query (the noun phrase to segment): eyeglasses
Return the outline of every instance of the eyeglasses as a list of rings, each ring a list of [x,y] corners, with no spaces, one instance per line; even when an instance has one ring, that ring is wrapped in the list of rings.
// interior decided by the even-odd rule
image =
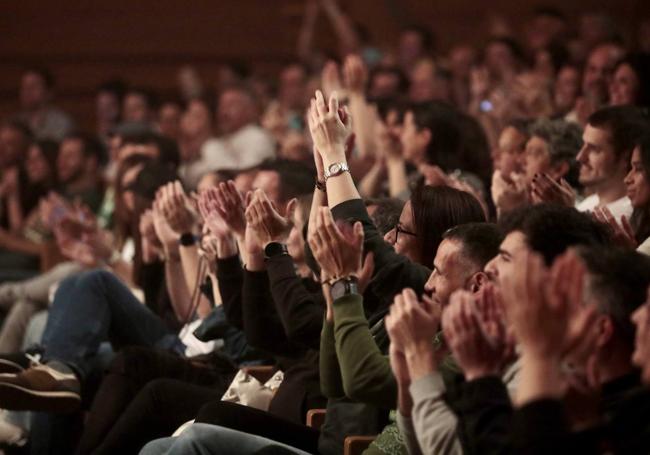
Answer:
[[[417,238],[417,234],[413,232],[411,232],[403,228],[399,222],[395,225],[395,227],[390,231],[392,231],[389,236],[389,240],[391,244],[396,244],[398,240],[399,236],[399,234],[409,235]]]

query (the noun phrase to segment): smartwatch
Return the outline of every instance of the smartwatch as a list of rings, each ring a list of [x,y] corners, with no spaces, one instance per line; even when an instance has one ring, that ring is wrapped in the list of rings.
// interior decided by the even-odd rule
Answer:
[[[349,295],[355,294],[359,295],[358,286],[358,281],[357,277],[352,276],[340,279],[334,282],[331,287],[331,295],[333,300],[336,300],[342,297]]]
[[[269,242],[264,249],[265,257],[267,260],[274,257],[282,255],[289,255],[287,245],[282,243],[276,242]]]
[[[324,172],[325,183],[330,178],[340,175],[345,172],[349,172],[349,165],[345,162],[338,162],[330,164]]]

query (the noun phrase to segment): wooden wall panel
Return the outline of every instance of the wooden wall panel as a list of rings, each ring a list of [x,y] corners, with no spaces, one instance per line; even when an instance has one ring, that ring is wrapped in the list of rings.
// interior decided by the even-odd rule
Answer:
[[[293,55],[304,5],[303,0],[29,0],[7,1],[0,2],[0,117],[12,112],[16,105],[16,87],[23,67],[33,65],[48,66],[58,80],[58,104],[80,118],[84,126],[92,125],[93,90],[101,82],[112,77],[120,76],[132,82],[165,91],[173,91],[175,71],[184,63],[195,64],[206,78],[213,78],[220,62],[233,58],[249,61],[265,72],[274,72]],[[485,38],[484,19],[497,11],[511,19],[516,27],[521,27],[536,1],[505,0],[343,0],[343,4],[352,17],[368,27],[377,42],[387,44],[395,42],[400,22],[424,22],[435,30],[440,48],[444,48],[455,42],[466,41],[478,44]],[[576,0],[571,2],[550,0],[543,3],[557,5],[573,17],[586,8],[607,10],[630,28],[640,19],[650,15],[650,2],[637,0],[602,1]],[[321,17],[316,40],[321,47],[335,49],[329,25]]]

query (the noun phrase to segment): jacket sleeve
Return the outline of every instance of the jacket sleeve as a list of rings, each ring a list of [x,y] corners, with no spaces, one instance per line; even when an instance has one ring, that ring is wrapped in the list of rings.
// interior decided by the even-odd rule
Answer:
[[[247,341],[252,347],[280,356],[292,357],[304,354],[304,349],[300,349],[295,343],[291,343],[287,338],[282,325],[275,310],[269,287],[267,271],[258,272],[244,271],[244,279],[242,295],[242,311],[244,331]]]
[[[234,327],[243,331],[242,299],[243,279],[243,270],[240,261],[239,256],[236,255],[229,258],[217,260],[217,274],[219,291],[222,299],[223,306],[227,321]]]
[[[447,402],[457,416],[459,422],[458,429],[459,435],[462,441],[465,454],[506,454],[513,453],[512,446],[511,429],[513,413],[513,409],[507,387],[499,376],[488,376],[471,381],[463,382],[449,388],[445,396]]]
[[[419,295],[423,294],[424,286],[431,272],[429,268],[413,262],[404,256],[397,254],[391,245],[384,241],[383,237],[379,232],[368,215],[365,205],[361,199],[353,199],[342,203],[333,208],[332,212],[335,219],[353,222],[361,221],[364,231],[364,251],[374,253],[375,271],[374,276],[390,277],[390,279],[373,280],[371,284],[373,290],[377,295],[391,297],[406,287],[410,287]]]
[[[322,292],[314,293],[308,291],[302,279],[296,274],[293,259],[287,255],[281,255],[268,259],[267,268],[271,291],[277,312],[288,339],[293,342],[300,343],[317,351],[320,347],[320,337],[325,309],[325,304]]]
[[[410,390],[413,401],[412,418],[413,426],[419,447],[423,453],[431,453],[453,455],[463,455],[462,447],[456,433],[457,423],[456,417],[444,400],[445,385],[439,372],[434,372],[417,380],[411,384]]]
[[[353,400],[387,409],[395,409],[397,405],[397,384],[392,372],[388,359],[379,350],[370,332],[363,308],[363,298],[358,295],[348,295],[334,301],[334,331],[336,351],[340,366],[344,390],[347,397]]]
[[[321,390],[324,396],[328,398],[340,398],[345,396],[341,376],[340,368],[337,357],[334,338],[334,323],[324,320],[322,326],[322,331],[320,339],[320,350],[319,363]]]

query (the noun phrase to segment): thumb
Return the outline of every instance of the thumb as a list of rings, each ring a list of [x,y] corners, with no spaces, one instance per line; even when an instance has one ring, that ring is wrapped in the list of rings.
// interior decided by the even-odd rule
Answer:
[[[285,218],[291,222],[293,222],[296,208],[297,206],[297,200],[298,199],[294,198],[288,202],[286,207]]]
[[[356,221],[353,228],[354,238],[354,244],[359,247],[363,246],[364,236],[363,226],[360,221]]]

